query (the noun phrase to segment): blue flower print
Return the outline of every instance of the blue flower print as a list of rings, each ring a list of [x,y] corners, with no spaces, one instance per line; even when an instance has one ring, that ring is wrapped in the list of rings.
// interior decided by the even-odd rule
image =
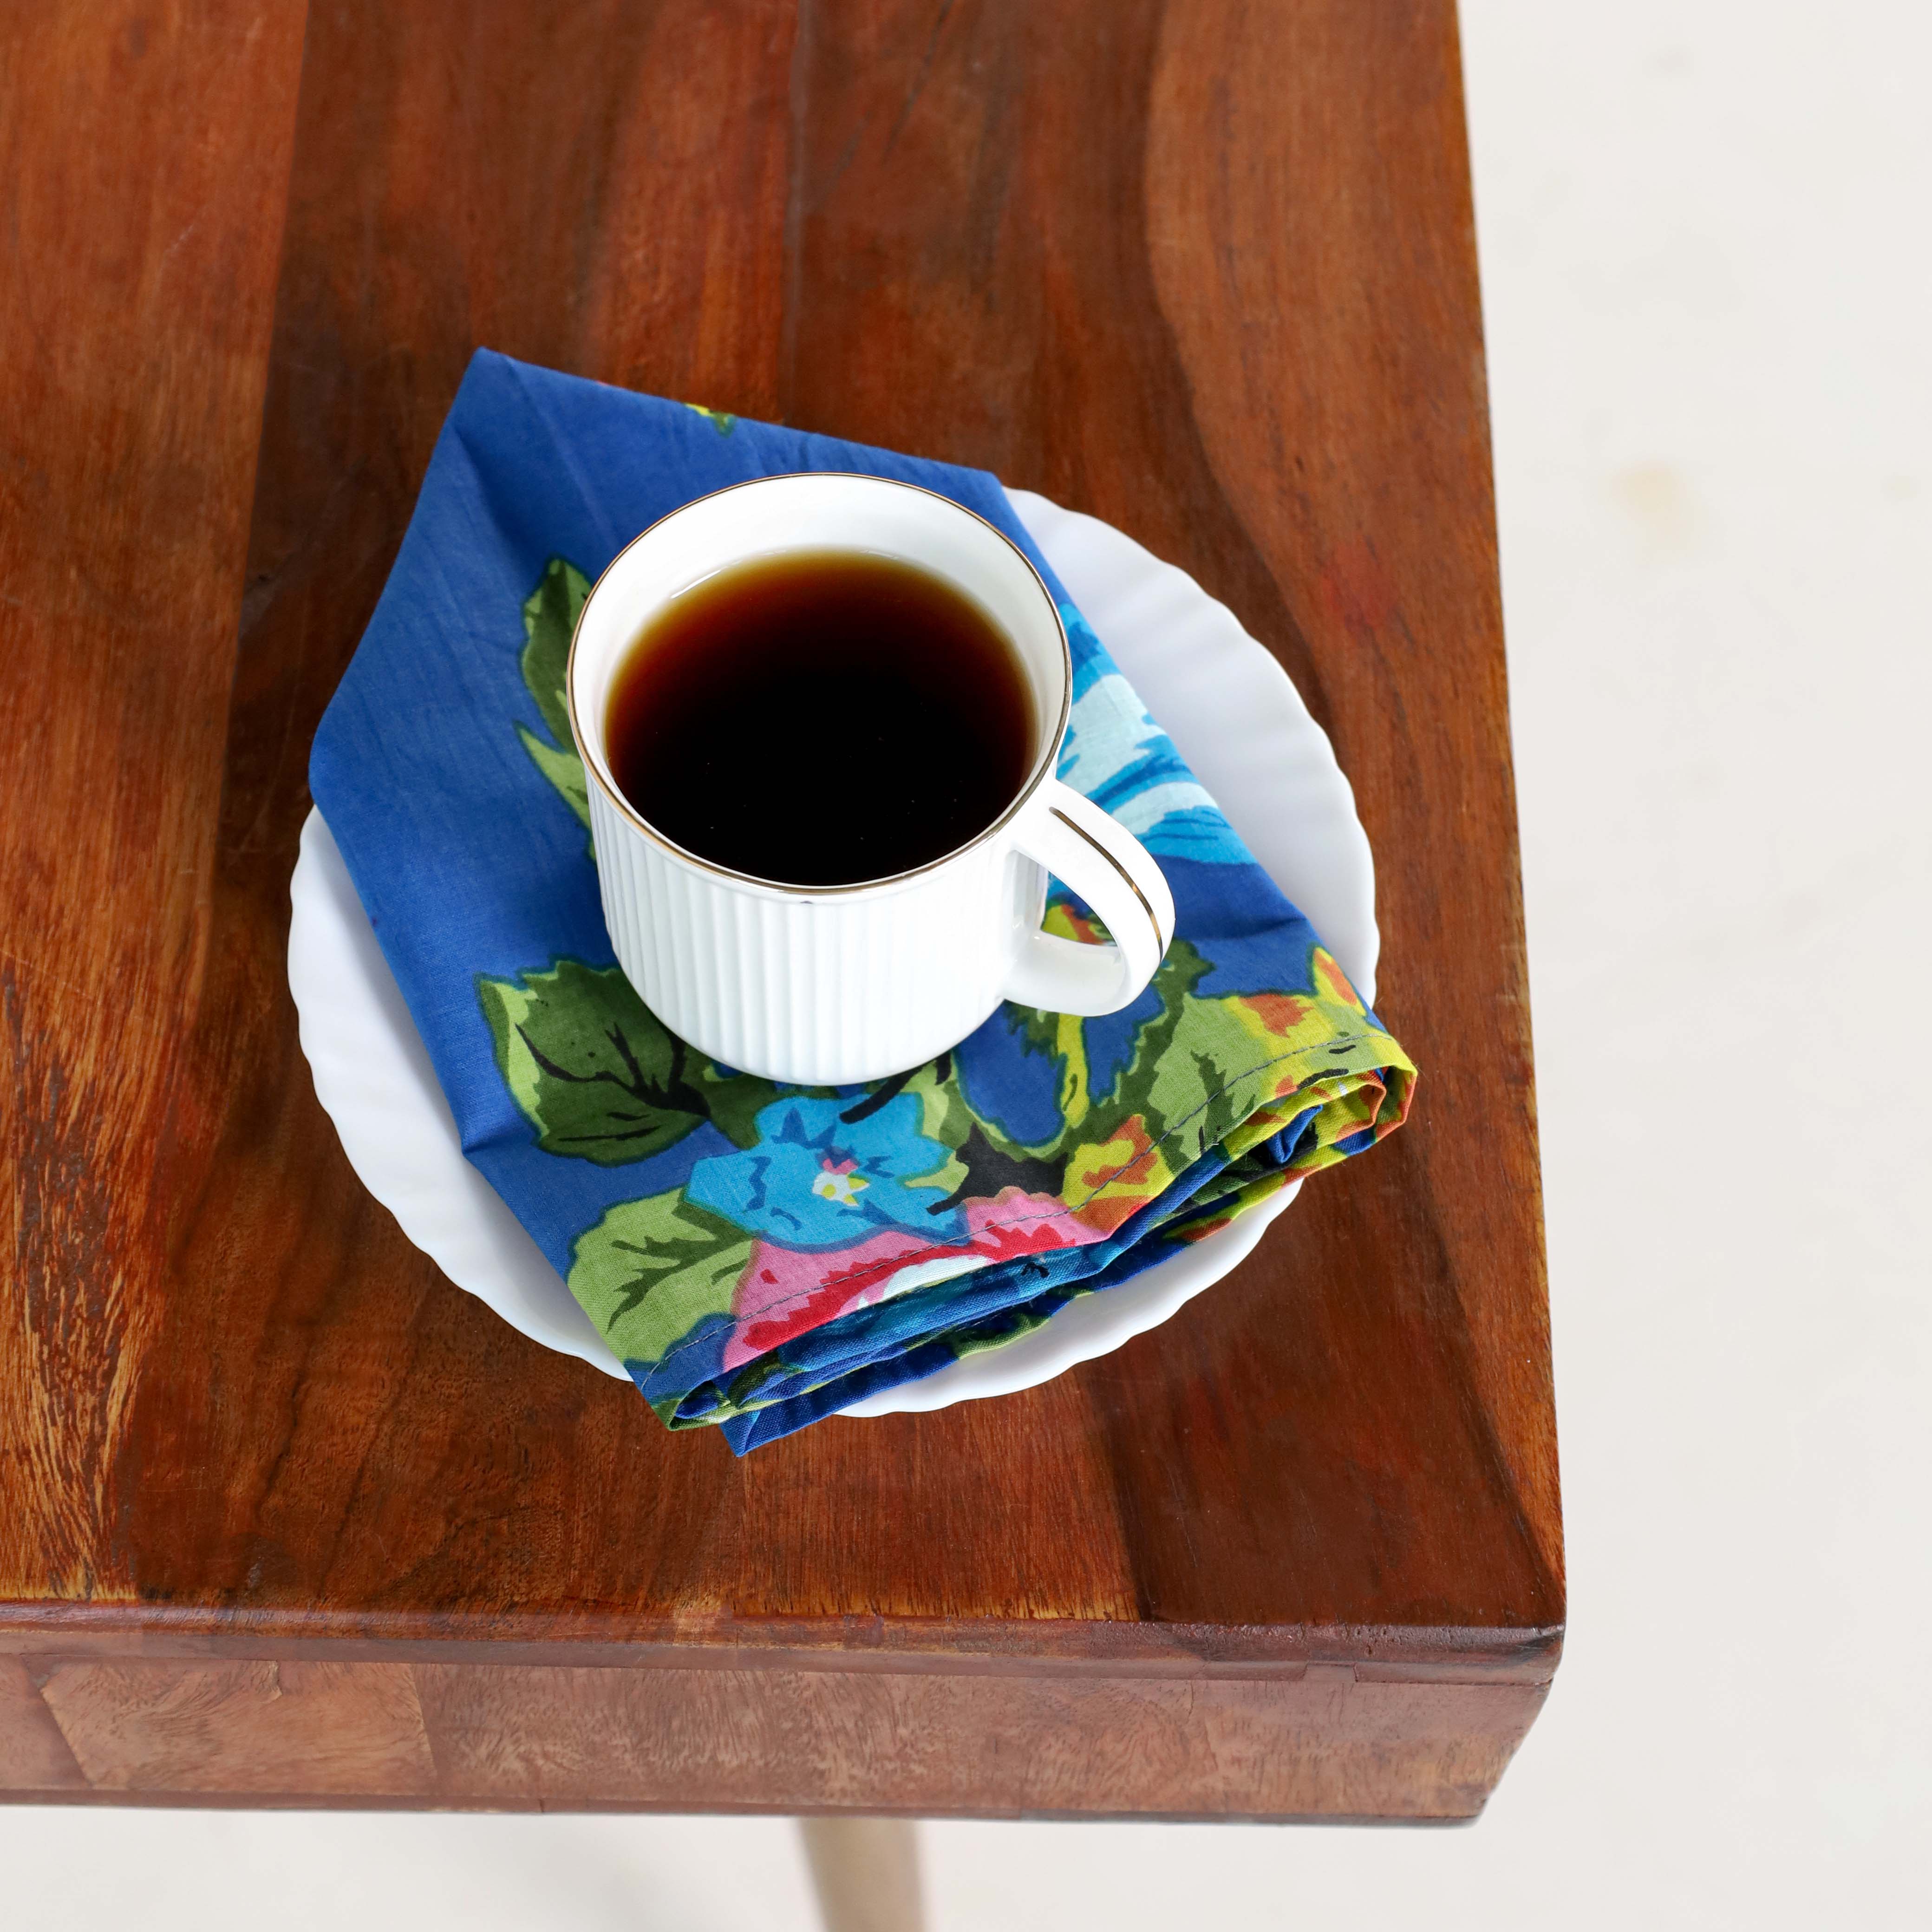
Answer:
[[[788,1248],[811,1251],[847,1248],[886,1228],[902,1228],[939,1241],[955,1238],[964,1231],[958,1210],[930,1211],[950,1191],[939,1174],[950,1158],[948,1148],[922,1132],[922,1103],[915,1095],[901,1094],[876,1112],[850,1121],[842,1117],[855,1108],[853,1100],[784,1097],[764,1107],[754,1117],[759,1139],[754,1147],[698,1162],[685,1186],[685,1198],[745,1229]]]

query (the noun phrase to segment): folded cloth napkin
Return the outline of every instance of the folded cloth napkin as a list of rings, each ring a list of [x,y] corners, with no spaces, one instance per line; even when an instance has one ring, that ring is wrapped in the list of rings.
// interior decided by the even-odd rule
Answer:
[[[478,352],[443,429],[393,574],[314,742],[310,783],[427,1046],[472,1160],[512,1207],[669,1426],[717,1424],[740,1454],[883,1390],[1028,1333],[1079,1294],[1110,1288],[1219,1228],[1296,1177],[1366,1148],[1403,1119],[1414,1071],[1299,914],[1254,862],[1073,608],[992,476],[618,390]],[[1075,700],[1059,776],[1118,817],[1157,857],[1174,890],[1178,933],[1152,985],[1124,1012],[1087,1021],[1007,1006],[938,1061],[863,1088],[787,1088],[714,1064],[666,1031],[613,963],[588,838],[585,778],[569,733],[562,688],[569,634],[591,580],[640,529],[696,496],[756,476],[818,469],[872,472],[935,489],[990,520],[1028,554],[1058,598],[1072,646]],[[1055,886],[1048,929],[1092,938],[1092,918]]]

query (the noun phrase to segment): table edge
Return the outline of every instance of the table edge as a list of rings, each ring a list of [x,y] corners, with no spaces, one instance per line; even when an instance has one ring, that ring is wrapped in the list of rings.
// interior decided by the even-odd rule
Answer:
[[[1549,1683],[1562,1657],[1564,1626],[1130,1624],[1084,1619],[976,1619],[968,1625],[930,1618],[713,1617],[670,1622],[616,1616],[530,1617],[14,1601],[0,1604],[0,1654],[85,1658],[377,1661],[628,1669],[800,1670],[1012,1675],[1289,1678],[1339,1665],[1360,1680]]]

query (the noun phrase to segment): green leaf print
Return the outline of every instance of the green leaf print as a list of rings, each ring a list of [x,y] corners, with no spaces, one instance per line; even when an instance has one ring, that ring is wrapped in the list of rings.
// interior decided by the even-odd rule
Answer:
[[[526,642],[521,658],[522,673],[547,725],[560,743],[571,742],[566,680],[571,638],[590,586],[584,574],[563,559],[553,557],[522,610]]]
[[[777,1098],[779,1090],[773,1083],[754,1076],[724,1071],[698,1054],[692,1055],[698,1069],[694,1079],[713,1123],[738,1148],[748,1149],[757,1144],[760,1136],[754,1120],[758,1112]],[[796,1090],[814,1095],[829,1094],[832,1089],[800,1089]]]
[[[520,740],[536,767],[562,796],[583,825],[589,826],[587,782],[581,758],[574,748],[560,750],[548,744],[520,723],[518,727]]]
[[[548,971],[529,972],[513,980],[478,976],[477,993],[492,1033],[499,1068],[518,1106],[538,1131],[539,1146],[548,1152],[580,1156],[603,1165],[622,1165],[663,1151],[698,1126],[712,1112],[704,1076],[713,1088],[722,1084],[705,1063],[651,1014],[619,968],[596,968],[566,958]]]
[[[577,1241],[568,1286],[614,1348],[626,1361],[655,1364],[710,1313],[729,1314],[736,1286],[752,1256],[752,1237],[686,1199],[681,1189],[614,1207]]]
[[[1132,1058],[1120,1072],[1100,1108],[1111,1121],[1140,1114],[1155,1136],[1172,1126],[1235,1068],[1219,1066],[1215,1060],[1198,1052],[1187,1055],[1188,1067],[1177,1069],[1176,1040],[1185,1025],[1191,1040],[1196,1024],[1212,1004],[1195,998],[1193,989],[1210,969],[1208,963],[1189,941],[1176,938],[1156,973],[1152,986],[1162,1001],[1160,1011],[1142,1026],[1136,1035]]]
[[[520,723],[519,737],[530,758],[586,827],[589,824],[586,780],[570,728],[566,690],[566,674],[570,644],[576,621],[590,592],[590,585],[584,574],[562,558],[553,558],[522,610],[526,642],[520,660],[524,680],[555,742],[550,744]]]
[[[1104,1093],[1091,1091],[1084,1022],[1075,1017],[1028,1009],[1010,1008],[1009,1023],[1021,1034],[1028,1050],[1060,1061],[1060,1130],[1052,1139],[1021,1147],[988,1123],[989,1138],[1002,1152],[1040,1157],[1063,1154],[1073,1145],[1106,1138],[1118,1125],[1133,1115],[1142,1114],[1154,1136],[1186,1108],[1204,1097],[1204,1083],[1215,1077],[1211,1064],[1177,1072],[1172,1048],[1184,1024],[1190,1034],[1215,1004],[1194,998],[1193,989],[1211,968],[1188,940],[1176,938],[1152,981],[1160,1010],[1141,1025],[1135,1036],[1131,1058]]]

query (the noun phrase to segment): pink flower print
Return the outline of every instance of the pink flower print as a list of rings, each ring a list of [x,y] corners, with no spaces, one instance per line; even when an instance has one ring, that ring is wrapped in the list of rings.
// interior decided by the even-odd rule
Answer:
[[[886,1229],[848,1249],[833,1252],[796,1250],[761,1238],[756,1242],[734,1294],[735,1331],[723,1351],[722,1366],[731,1370],[878,1297],[899,1268],[962,1250],[958,1245],[936,1245],[903,1229]]]
[[[723,1367],[730,1370],[794,1337],[884,1298],[901,1270],[928,1262],[971,1257],[988,1264],[1083,1244],[1102,1238],[1102,1231],[1082,1224],[1058,1198],[1008,1187],[995,1197],[968,1202],[963,1208],[970,1238],[965,1241],[934,1243],[902,1229],[888,1229],[836,1252],[800,1251],[761,1238],[755,1245],[734,1296],[735,1333],[723,1349]],[[822,1165],[814,1192],[841,1172],[829,1162]]]

